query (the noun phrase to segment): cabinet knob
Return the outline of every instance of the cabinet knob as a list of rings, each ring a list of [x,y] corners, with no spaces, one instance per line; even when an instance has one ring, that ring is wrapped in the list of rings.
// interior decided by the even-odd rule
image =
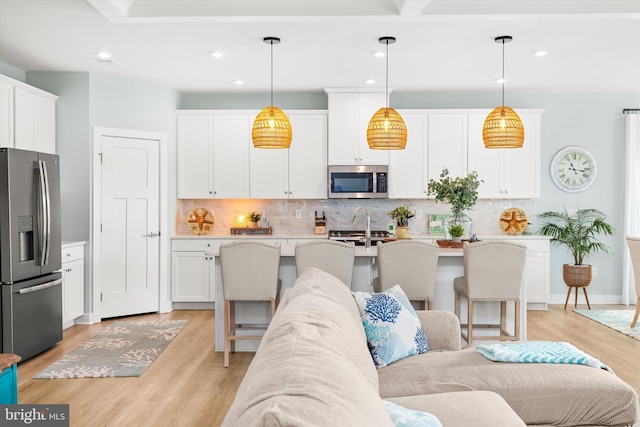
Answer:
[[[207,245],[207,247],[210,247],[211,246],[208,242]]]
[[[209,191],[209,194],[213,194],[213,191]]]

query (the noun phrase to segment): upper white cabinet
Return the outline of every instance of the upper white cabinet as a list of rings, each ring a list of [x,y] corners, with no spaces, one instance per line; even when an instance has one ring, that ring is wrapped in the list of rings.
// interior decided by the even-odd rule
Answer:
[[[389,165],[389,152],[385,150],[371,150],[368,146],[366,134],[369,121],[376,111],[386,105],[385,92],[349,92],[337,89],[324,89],[328,94],[329,122],[328,165],[351,165],[355,164],[376,165]]]
[[[249,152],[251,115],[238,113],[232,114],[214,114],[202,112],[177,112],[177,150],[178,154],[177,177],[177,190],[178,198],[249,198]]]
[[[389,197],[398,199],[407,198],[423,198],[427,196],[428,166],[428,135],[429,117],[426,113],[402,111],[398,111],[402,116],[407,127],[407,142],[405,150],[394,150],[390,152],[389,169]]]
[[[49,93],[15,80],[0,75],[0,146],[18,148],[28,150],[55,153],[55,104],[58,97]]]
[[[251,148],[250,153],[250,193],[252,198],[276,199],[285,198],[308,199],[325,199],[327,195],[327,113],[323,111],[313,111],[286,112],[292,125],[293,138],[290,148],[286,150],[270,150]]]
[[[469,114],[468,170],[478,172],[479,178],[484,181],[479,188],[479,198],[501,198],[505,199],[540,198],[540,111],[517,111],[524,125],[525,137],[523,147],[516,149],[485,149],[482,137],[482,129],[484,121],[490,110],[485,113]]]
[[[435,112],[429,114],[428,151],[428,170],[427,181],[431,179],[439,180],[443,168],[447,168],[450,176],[454,177],[459,176],[465,176],[467,172],[467,114],[461,113],[445,113]]]

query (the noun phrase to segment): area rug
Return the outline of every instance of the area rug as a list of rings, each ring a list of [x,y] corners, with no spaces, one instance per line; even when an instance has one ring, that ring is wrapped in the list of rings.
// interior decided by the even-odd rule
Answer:
[[[36,379],[123,377],[140,376],[160,354],[186,324],[187,320],[142,320],[140,321],[117,321],[110,325],[95,336],[35,376]]]
[[[635,310],[592,310],[574,309],[573,311],[581,315],[604,325],[628,336],[640,341],[640,320],[635,328],[631,329],[630,327]]]

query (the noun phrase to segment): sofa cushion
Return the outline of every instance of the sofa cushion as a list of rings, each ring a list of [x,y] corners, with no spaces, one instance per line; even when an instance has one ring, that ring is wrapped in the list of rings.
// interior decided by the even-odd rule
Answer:
[[[588,425],[626,425],[635,423],[638,416],[638,400],[634,389],[610,372],[582,365],[564,365],[492,362],[476,352],[472,345],[460,351],[430,352],[410,357],[378,370],[379,377],[380,395],[385,399],[392,397],[460,391],[485,390],[498,393],[527,425],[550,425],[565,426]]]
[[[222,426],[326,426],[347,425],[351,426],[392,425],[390,416],[377,390],[377,373],[367,349],[361,324],[354,321],[352,310],[357,311],[349,290],[335,277],[316,269],[310,269],[304,272],[287,295],[287,304],[277,311],[239,388],[236,397],[225,418]]]
[[[430,413],[413,409],[410,409],[389,401],[384,402],[389,411],[394,427],[443,427],[437,417]]]
[[[432,414],[438,418],[443,427],[460,427],[464,426],[483,427],[522,427],[526,425],[509,406],[502,397],[495,393],[484,391],[468,391],[466,392],[456,392],[391,398],[387,401],[395,403],[404,407],[427,412]]]
[[[359,309],[372,358],[376,366],[380,368],[406,357],[430,351],[422,325],[408,299],[398,284],[380,293],[352,292]]]

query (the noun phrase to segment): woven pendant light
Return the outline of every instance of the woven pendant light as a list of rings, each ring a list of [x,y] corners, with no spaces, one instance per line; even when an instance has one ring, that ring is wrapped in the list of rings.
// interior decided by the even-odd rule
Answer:
[[[502,43],[502,105],[496,108],[489,114],[485,120],[482,131],[484,144],[486,148],[522,148],[524,140],[524,128],[521,120],[517,113],[511,108],[504,105],[504,44],[512,41],[512,36],[500,36],[495,38],[495,43]]]
[[[290,121],[284,112],[279,108],[273,105],[273,45],[280,43],[280,39],[275,37],[265,37],[263,41],[271,45],[271,105],[265,108],[257,115],[252,128],[252,138],[254,147],[259,148],[276,149],[289,148],[292,140],[292,130]]]
[[[386,45],[386,85],[385,89],[386,103],[386,107],[378,110],[372,117],[368,125],[367,132],[367,141],[370,149],[383,150],[399,150],[405,148],[407,139],[407,131],[405,122],[397,111],[389,107],[388,80],[388,45],[395,43],[396,39],[393,37],[380,37],[379,42]]]

